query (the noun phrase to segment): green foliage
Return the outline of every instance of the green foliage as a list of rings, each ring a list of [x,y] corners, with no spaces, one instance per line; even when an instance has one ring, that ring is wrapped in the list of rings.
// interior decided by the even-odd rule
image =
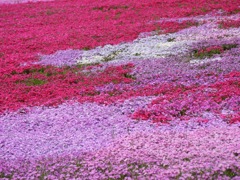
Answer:
[[[113,52],[107,56],[103,57],[103,60],[101,61],[107,62],[113,60],[119,53],[119,51],[115,51]]]
[[[236,175],[236,174],[233,170],[228,168],[229,169],[227,169],[222,173],[225,175],[231,178],[235,177]]]
[[[126,73],[124,75],[125,78],[129,78],[135,80],[136,78],[136,77],[130,74]]]
[[[215,49],[207,50],[207,48],[204,48],[200,50],[195,49],[194,51],[193,49],[193,57],[201,59],[205,58],[209,58],[216,54],[220,54],[224,51],[229,50],[233,48],[236,48],[237,46],[237,44],[224,44],[219,47],[220,48]]]
[[[172,42],[176,39],[174,38],[169,38],[168,37],[167,42]]]
[[[28,86],[36,86],[45,84],[46,82],[42,80],[35,78],[30,78],[24,81],[24,83]]]
[[[195,50],[193,56],[196,58],[202,59],[205,58],[209,58],[216,54],[220,54],[222,52],[218,49],[213,49],[213,50],[206,52],[200,52],[196,50],[196,52]]]
[[[186,111],[188,110],[185,109],[183,109],[179,112],[180,116],[185,116],[186,115]]]
[[[161,164],[160,163],[159,167],[164,169],[168,169],[169,167],[169,165]]]
[[[82,49],[86,51],[87,51],[91,49],[89,46],[87,46]]]
[[[134,56],[140,56],[142,54],[140,53],[135,53]]]
[[[131,163],[127,164],[128,168],[128,171],[131,175],[131,177],[135,177],[137,180],[137,178],[139,175],[138,171],[141,169],[147,169],[149,167],[147,163],[143,163],[135,162],[136,163]]]
[[[222,45],[223,50],[229,50],[233,48],[236,48],[237,46],[237,44],[226,44]]]
[[[188,158],[184,158],[183,161],[189,162],[192,161]]]
[[[85,67],[98,65],[101,63],[97,62],[94,62],[96,63],[79,63],[75,66],[78,68],[85,68]]]
[[[182,175],[182,172],[180,170],[179,174],[174,178],[178,180],[178,178],[179,180]]]
[[[18,74],[34,74],[38,73],[41,74],[45,74],[46,73],[49,68],[50,70],[50,66],[45,66],[47,67],[35,68],[29,68],[25,69],[20,73]],[[12,74],[17,74],[16,71],[12,71],[11,75]]]
[[[2,179],[3,178],[12,179],[13,175],[14,174],[5,174],[4,172],[0,172],[0,178]]]

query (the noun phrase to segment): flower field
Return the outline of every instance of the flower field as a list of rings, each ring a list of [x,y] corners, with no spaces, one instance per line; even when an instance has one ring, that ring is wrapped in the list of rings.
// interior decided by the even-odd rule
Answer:
[[[21,179],[62,180],[66,179],[97,180],[145,180],[186,179],[190,180],[201,179],[240,179],[240,1],[236,0],[127,0],[54,0],[0,0],[0,179]]]

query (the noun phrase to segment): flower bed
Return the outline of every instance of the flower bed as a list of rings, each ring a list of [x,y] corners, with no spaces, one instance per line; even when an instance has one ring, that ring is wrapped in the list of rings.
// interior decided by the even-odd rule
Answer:
[[[125,1],[121,0],[98,2],[89,0],[57,1],[0,1],[0,154],[0,179],[7,179],[210,179],[240,179],[240,138],[239,134],[240,116],[240,35],[239,18],[240,3],[236,1],[201,1],[195,4],[190,1],[155,1]]]

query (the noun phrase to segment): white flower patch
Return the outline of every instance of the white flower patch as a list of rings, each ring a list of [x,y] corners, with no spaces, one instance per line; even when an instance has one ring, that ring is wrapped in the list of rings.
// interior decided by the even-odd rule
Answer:
[[[70,65],[83,64],[102,63],[111,61],[116,62],[135,59],[161,58],[165,58],[171,56],[180,56],[184,55],[189,52],[189,47],[194,43],[205,40],[216,39],[231,39],[240,37],[240,33],[239,28],[224,29],[218,28],[218,22],[222,20],[231,19],[235,19],[238,17],[236,15],[228,16],[216,16],[206,15],[193,18],[167,19],[162,19],[159,21],[177,21],[179,22],[189,20],[193,20],[197,22],[202,25],[187,28],[175,33],[158,35],[143,35],[148,33],[144,33],[140,34],[138,38],[132,42],[125,43],[121,43],[116,45],[106,45],[102,47],[100,46],[90,50],[66,50],[66,54],[63,51],[54,53],[53,55],[43,55],[41,59],[37,64],[49,64],[59,66]],[[218,58],[207,60],[203,60],[199,61],[194,59],[189,62],[195,64],[203,63],[211,61],[216,61],[221,59]],[[67,59],[60,58],[56,56],[65,54],[67,55],[63,57],[71,57]],[[58,61],[61,60],[61,63]]]
[[[188,40],[193,41],[199,41],[213,39],[221,39],[223,38],[227,40],[228,39],[236,38],[240,37],[240,33],[239,28],[223,29],[222,29],[218,27],[218,23],[223,20],[236,20],[238,17],[238,15],[234,15],[230,16],[216,16],[214,17],[204,16],[187,19],[181,18],[184,20],[194,20],[200,23],[206,22],[204,24],[197,26],[195,26],[185,29],[182,30],[177,33],[176,41]],[[175,21],[179,19],[177,19],[168,19],[168,21]],[[167,19],[163,19],[166,20],[167,22]]]
[[[102,61],[103,57],[104,56],[97,55],[96,56],[86,57],[81,58],[81,60],[76,60],[77,62],[77,64],[87,64],[94,63]]]
[[[140,39],[139,41],[136,41],[129,45],[129,46],[126,52],[125,50],[122,54],[124,58],[131,58],[131,57],[135,59],[138,58],[138,59],[153,58],[166,57],[172,55],[176,55],[184,53],[187,50],[186,45],[190,42],[185,41],[171,42],[166,41],[169,39],[175,39],[173,35],[161,35],[159,36],[155,35],[157,36],[152,36]]]
[[[196,59],[190,60],[190,63],[193,64],[197,65],[198,64],[203,64],[209,62],[220,61],[221,59],[221,57],[215,57],[217,58],[212,58],[208,59],[210,58],[200,59]]]
[[[86,51],[82,51],[82,52],[81,56],[77,57],[75,60],[77,64],[88,64],[102,62],[107,61],[105,62],[110,61],[114,59],[125,49],[127,45],[126,44],[123,44],[119,45],[107,45],[103,47],[97,47],[97,48]]]
[[[88,64],[92,63],[112,61],[127,59],[140,59],[153,58],[166,57],[172,55],[177,55],[185,53],[188,50],[187,45],[192,43],[186,40],[174,42],[168,42],[168,39],[173,39],[174,41],[176,35],[172,34],[171,35],[149,36],[150,37],[141,38],[137,39],[131,43],[126,43],[118,45],[108,45],[87,51],[84,51],[80,58],[76,58],[76,63]]]

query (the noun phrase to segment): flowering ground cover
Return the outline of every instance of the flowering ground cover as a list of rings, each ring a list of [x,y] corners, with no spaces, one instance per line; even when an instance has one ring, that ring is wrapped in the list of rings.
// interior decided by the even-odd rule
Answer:
[[[112,1],[74,0],[69,1],[61,0],[50,1],[0,0],[0,156],[0,179],[148,179],[240,179],[240,23],[240,2],[232,0],[191,1],[171,0],[142,0],[134,1],[116,0]]]

